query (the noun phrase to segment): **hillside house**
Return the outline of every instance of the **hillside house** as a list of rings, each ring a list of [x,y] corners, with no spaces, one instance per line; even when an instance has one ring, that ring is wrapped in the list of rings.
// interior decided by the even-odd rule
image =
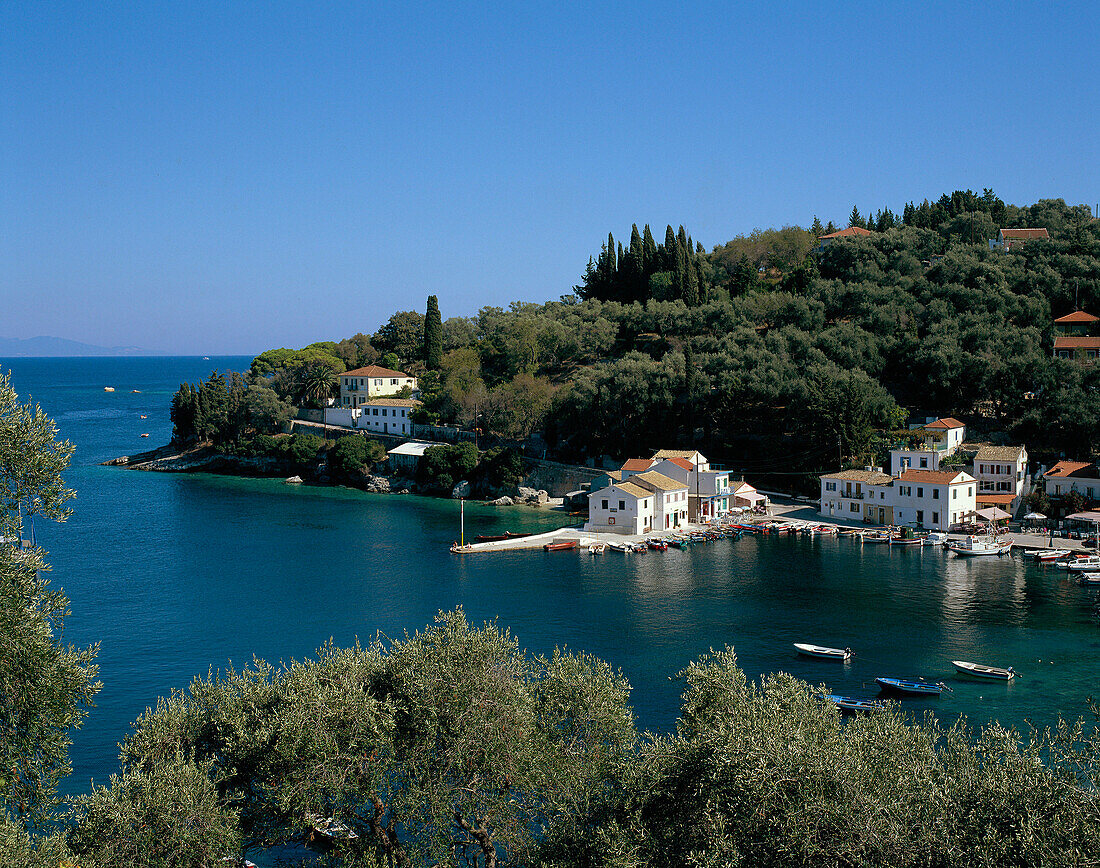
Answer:
[[[1027,452],[1024,446],[981,446],[974,457],[972,473],[977,483],[977,493],[976,500],[979,508],[995,506],[1012,514],[1017,512],[1027,491]]]
[[[822,236],[818,239],[817,251],[823,249],[839,240],[873,236],[875,232],[860,227],[852,226],[845,229]]]
[[[1090,335],[1100,318],[1081,310],[1054,319],[1054,357],[1073,361],[1084,364],[1095,363],[1100,356],[1100,337]]]
[[[1088,501],[1092,502],[1100,499],[1100,470],[1095,462],[1083,462],[1064,460],[1058,462],[1043,474],[1044,489],[1049,498],[1060,499],[1074,490]]]
[[[997,238],[989,240],[989,246],[991,250],[1000,250],[1006,253],[1014,247],[1032,240],[1049,239],[1049,231],[1045,228],[1025,228],[1023,229],[1000,229]]]
[[[362,406],[374,398],[393,395],[407,387],[413,391],[417,389],[417,379],[403,372],[388,369],[374,365],[348,371],[340,375],[340,396],[338,402],[339,406],[354,408]]]

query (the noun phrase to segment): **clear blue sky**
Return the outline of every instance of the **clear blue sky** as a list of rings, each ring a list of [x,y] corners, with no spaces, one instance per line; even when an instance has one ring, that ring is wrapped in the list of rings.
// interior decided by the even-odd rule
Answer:
[[[54,335],[101,345],[138,345],[155,352],[244,353],[373,331],[395,309],[420,309],[434,292],[445,316],[474,314],[480,305],[553,299],[568,291],[609,231],[626,240],[632,224],[683,225],[708,248],[755,227],[846,219],[854,203],[864,212],[963,188],[991,187],[1009,203],[1061,196],[1071,202],[1100,202],[1096,20],[1092,4],[878,3],[635,3],[597,10],[574,3],[2,3],[0,13],[0,336]]]

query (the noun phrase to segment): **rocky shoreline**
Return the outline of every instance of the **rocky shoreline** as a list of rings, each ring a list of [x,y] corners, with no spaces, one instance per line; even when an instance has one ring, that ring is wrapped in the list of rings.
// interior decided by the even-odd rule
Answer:
[[[144,471],[172,473],[212,473],[253,478],[282,479],[289,483],[353,487],[371,493],[394,494],[420,494],[430,496],[448,496],[438,491],[421,491],[414,480],[406,477],[380,475],[363,473],[361,479],[336,482],[323,473],[308,474],[303,477],[301,467],[270,456],[244,457],[224,453],[207,444],[183,449],[169,444],[156,449],[103,461],[102,465]],[[524,505],[539,507],[556,506],[545,490],[520,486],[511,494],[504,494],[484,502],[491,505],[505,506]],[[470,483],[460,480],[449,494],[452,499],[469,498],[471,493]]]

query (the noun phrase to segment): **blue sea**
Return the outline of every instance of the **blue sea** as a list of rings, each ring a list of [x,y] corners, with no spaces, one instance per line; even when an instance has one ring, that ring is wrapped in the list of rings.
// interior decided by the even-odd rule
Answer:
[[[244,370],[250,358],[0,359],[19,394],[40,404],[78,449],[65,479],[78,493],[69,522],[36,524],[37,539],[49,550],[53,579],[72,600],[65,640],[80,645],[99,642],[102,693],[73,746],[70,791],[82,792],[117,769],[117,746],[140,713],[196,676],[258,657],[274,661],[307,657],[330,638],[341,644],[420,629],[440,610],[462,605],[473,622],[497,618],[532,653],[550,652],[556,644],[591,652],[621,668],[633,686],[632,699],[640,726],[668,731],[677,723],[681,668],[709,649],[732,645],[749,676],[782,670],[843,693],[872,697],[876,675],[943,677],[956,692],[909,705],[980,724],[995,718],[1015,726],[1053,724],[1058,715],[1081,716],[1095,687],[1100,630],[1092,613],[1096,594],[1075,586],[1054,570],[1027,564],[1019,558],[961,560],[937,551],[861,547],[836,538],[753,537],[643,556],[529,552],[453,556],[447,546],[458,536],[458,504],[448,501],[203,475],[158,474],[100,466],[101,461],[165,444],[170,437],[169,402],[180,382],[202,380],[213,370]],[[548,529],[563,523],[559,512],[467,506],[467,533]],[[953,675],[952,658],[1016,667],[1022,677],[1009,684],[962,681]],[[851,647],[856,655],[847,665],[798,658],[792,641]]]

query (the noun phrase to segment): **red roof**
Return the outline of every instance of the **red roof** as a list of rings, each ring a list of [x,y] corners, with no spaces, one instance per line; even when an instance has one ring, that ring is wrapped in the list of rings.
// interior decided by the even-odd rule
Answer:
[[[927,429],[952,429],[965,427],[963,423],[952,417],[944,417],[922,426]]]
[[[1014,499],[1014,495],[1009,494],[978,493],[975,500],[979,503],[988,503],[1004,505],[1009,505]]]
[[[1024,240],[1038,238],[1049,238],[1049,234],[1047,228],[1027,228],[1023,229],[1001,229],[1000,233],[1003,239],[1011,239]]]
[[[1054,340],[1054,349],[1075,349],[1079,348],[1088,349],[1100,349],[1100,337],[1082,336],[1057,336]]]
[[[1066,477],[1079,476],[1087,478],[1095,478],[1095,472],[1092,477],[1079,472],[1083,470],[1094,468],[1094,465],[1090,462],[1080,462],[1063,460],[1058,462],[1045,473],[1045,477],[1057,477],[1062,478]]]
[[[876,234],[868,230],[860,227],[853,226],[839,231],[821,236],[819,240],[843,237],[864,236]]]
[[[385,378],[411,378],[407,373],[384,368],[376,365],[369,366],[348,371],[340,376],[347,376]]]
[[[953,482],[963,471],[942,471],[920,470],[909,469],[896,478],[901,481],[934,484],[947,484]]]
[[[685,470],[690,470],[694,469],[694,464],[686,458],[674,457],[666,460]]]
[[[653,462],[648,459],[628,459],[621,467],[621,471],[635,471],[642,472],[646,471],[652,466]]]
[[[1082,310],[1078,310],[1071,313],[1055,319],[1054,323],[1065,323],[1069,324],[1076,323],[1091,323],[1100,320],[1100,317],[1092,315]]]

